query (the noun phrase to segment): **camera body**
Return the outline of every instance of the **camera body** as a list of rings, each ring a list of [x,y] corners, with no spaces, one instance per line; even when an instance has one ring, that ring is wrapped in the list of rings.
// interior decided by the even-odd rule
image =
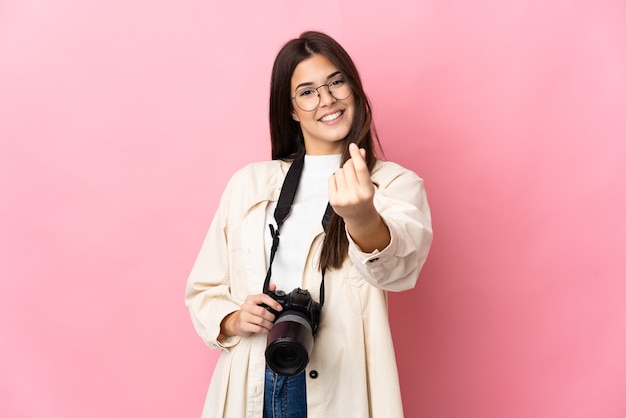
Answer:
[[[292,376],[300,373],[307,365],[312,351],[314,339],[318,329],[321,313],[321,305],[313,300],[308,290],[298,288],[289,293],[280,290],[264,292],[282,306],[283,310],[279,312],[264,304],[262,306],[276,316],[273,327],[269,334],[265,354],[267,364],[275,373],[287,376]]]
[[[288,294],[282,290],[270,291],[264,292],[269,296],[280,304],[284,309],[279,312],[264,304],[261,305],[276,316],[275,323],[285,314],[300,314],[310,322],[313,334],[315,337],[319,324],[321,309],[321,305],[313,300],[309,291],[298,287]]]

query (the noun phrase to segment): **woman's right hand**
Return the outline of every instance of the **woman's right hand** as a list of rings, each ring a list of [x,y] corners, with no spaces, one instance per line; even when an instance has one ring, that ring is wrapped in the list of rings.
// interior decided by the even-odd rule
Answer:
[[[264,304],[270,307],[276,311],[282,311],[282,306],[276,301],[266,294],[262,293],[263,294],[249,295],[241,306],[241,309],[230,314],[223,319],[221,323],[219,340],[229,337],[236,336],[245,337],[255,333],[268,334],[273,326],[275,315],[262,306]],[[269,291],[275,291],[276,287],[275,284],[269,284]]]

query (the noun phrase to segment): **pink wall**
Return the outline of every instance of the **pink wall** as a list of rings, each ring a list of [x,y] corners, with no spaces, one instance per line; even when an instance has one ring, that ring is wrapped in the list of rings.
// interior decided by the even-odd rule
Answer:
[[[273,58],[281,44],[304,29],[322,29],[339,39],[355,58],[374,104],[376,119],[388,158],[412,168],[426,179],[437,234],[431,257],[415,290],[392,296],[392,315],[407,417],[626,417],[626,264],[625,260],[626,98],[626,7],[622,1],[424,1],[378,2],[333,1],[323,7],[280,1],[224,6],[225,2],[169,1],[2,0],[0,8],[0,416],[13,418],[198,417],[216,354],[206,349],[194,332],[183,303],[184,284],[225,183],[236,167],[269,155],[266,114],[269,74]]]

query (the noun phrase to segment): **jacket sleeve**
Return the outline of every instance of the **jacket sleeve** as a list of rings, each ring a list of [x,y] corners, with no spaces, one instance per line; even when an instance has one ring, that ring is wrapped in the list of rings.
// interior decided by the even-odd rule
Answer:
[[[433,236],[430,211],[422,179],[414,173],[393,163],[383,163],[384,167],[371,175],[377,187],[373,203],[391,232],[391,240],[389,245],[381,251],[376,250],[371,253],[363,253],[348,233],[349,247],[349,256],[355,267],[367,282],[380,289],[391,291],[402,291],[414,287],[418,276],[426,260],[431,244]]]
[[[196,331],[209,347],[216,349],[227,349],[237,344],[241,337],[230,337],[221,342],[217,340],[220,333],[220,325],[223,319],[229,314],[240,309],[240,305],[233,299],[230,289],[230,282],[228,240],[228,218],[231,189],[230,184],[225,190],[217,210],[188,279],[185,295],[185,302],[190,311],[191,318]]]

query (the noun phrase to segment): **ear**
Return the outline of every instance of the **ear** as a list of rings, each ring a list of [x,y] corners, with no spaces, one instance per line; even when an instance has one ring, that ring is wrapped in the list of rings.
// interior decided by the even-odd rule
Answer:
[[[299,117],[297,114],[296,110],[294,109],[292,109],[292,117],[296,122],[300,122]]]

